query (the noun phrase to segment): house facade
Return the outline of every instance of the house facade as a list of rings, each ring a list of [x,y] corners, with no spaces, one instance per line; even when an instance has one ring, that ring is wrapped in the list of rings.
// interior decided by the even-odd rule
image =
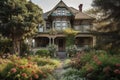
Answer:
[[[58,51],[65,51],[66,43],[66,36],[63,32],[63,30],[67,29],[68,28],[72,28],[74,30],[79,32],[75,37],[75,46],[76,44],[77,48],[81,48],[87,46],[94,46],[96,41],[96,40],[95,36],[91,34],[91,30],[93,29],[93,20],[95,19],[82,12],[82,6],[84,5],[80,4],[79,6],[79,10],[76,9],[72,7],[69,7],[61,0],[54,8],[47,12],[43,14],[44,24],[45,25],[39,25],[38,31],[39,31],[37,35],[34,38],[34,46],[33,44],[34,49],[46,48],[47,46],[52,44],[57,45],[58,49]]]

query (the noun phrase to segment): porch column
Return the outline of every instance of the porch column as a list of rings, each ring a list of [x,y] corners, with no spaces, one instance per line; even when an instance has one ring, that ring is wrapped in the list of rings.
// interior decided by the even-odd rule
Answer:
[[[49,45],[51,45],[51,38],[49,36]]]
[[[94,36],[93,39],[93,48],[96,44],[96,36]]]
[[[54,37],[52,38],[53,44],[54,46],[54,40],[55,42],[54,38],[55,39]]]
[[[32,46],[34,49],[35,45],[35,39],[33,39],[32,42]]]

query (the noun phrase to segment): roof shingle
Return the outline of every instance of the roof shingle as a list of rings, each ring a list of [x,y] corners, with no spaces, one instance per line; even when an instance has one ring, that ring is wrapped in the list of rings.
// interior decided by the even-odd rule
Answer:
[[[70,12],[72,12],[74,14],[75,18],[73,18],[77,20],[82,19],[94,19],[94,18],[76,9],[72,7],[68,7],[63,1],[60,1],[53,9],[43,14],[43,18],[46,19],[47,19],[49,15],[54,11],[52,10],[56,10],[54,9],[59,6],[59,7],[63,7],[63,6],[70,10]]]

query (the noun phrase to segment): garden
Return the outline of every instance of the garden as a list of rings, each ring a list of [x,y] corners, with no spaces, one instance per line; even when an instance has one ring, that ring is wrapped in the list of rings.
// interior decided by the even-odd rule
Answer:
[[[120,55],[111,55],[107,53],[101,52],[100,53],[92,51],[92,52],[87,53],[83,54],[84,53],[80,54],[76,54],[76,56],[70,59],[72,60],[65,66],[63,67],[67,70],[63,73],[63,77],[62,80],[119,80],[120,78]]]
[[[9,55],[8,57],[4,59],[2,58],[0,58],[0,79],[5,80],[45,80],[51,76],[51,77],[54,75],[52,74],[55,69],[61,65],[59,60],[49,58],[49,57],[32,56],[30,56],[22,57],[14,55]]]
[[[0,0],[0,7],[1,5],[0,14],[0,80],[120,80],[120,27],[119,29],[120,21],[120,1],[118,0],[93,0],[93,6],[98,8],[94,8],[89,11],[88,12],[96,17],[97,17],[100,12],[102,14],[98,16],[100,19],[95,20],[95,24],[99,27],[98,32],[94,31],[90,33],[96,36],[96,46],[89,47],[83,50],[79,51],[75,45],[74,46],[75,41],[75,37],[78,32],[70,28],[71,29],[66,29],[64,32],[66,36],[66,53],[67,57],[64,59],[60,59],[56,57],[56,51],[57,53],[56,46],[54,45],[50,45],[47,50],[39,50],[34,53],[32,50],[32,45],[30,45],[24,40],[32,38],[37,34],[38,24],[44,25],[44,22],[42,18],[43,13],[41,8],[30,0],[31,1],[25,0]]]

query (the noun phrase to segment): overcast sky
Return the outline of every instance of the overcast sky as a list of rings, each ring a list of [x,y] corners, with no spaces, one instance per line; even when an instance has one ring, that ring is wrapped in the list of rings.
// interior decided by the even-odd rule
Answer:
[[[78,9],[79,4],[83,4],[83,10],[86,10],[91,8],[91,6],[92,0],[63,0],[67,6],[76,8],[77,9]],[[60,0],[33,0],[31,1],[38,5],[43,9],[43,12],[46,12],[52,9]]]

